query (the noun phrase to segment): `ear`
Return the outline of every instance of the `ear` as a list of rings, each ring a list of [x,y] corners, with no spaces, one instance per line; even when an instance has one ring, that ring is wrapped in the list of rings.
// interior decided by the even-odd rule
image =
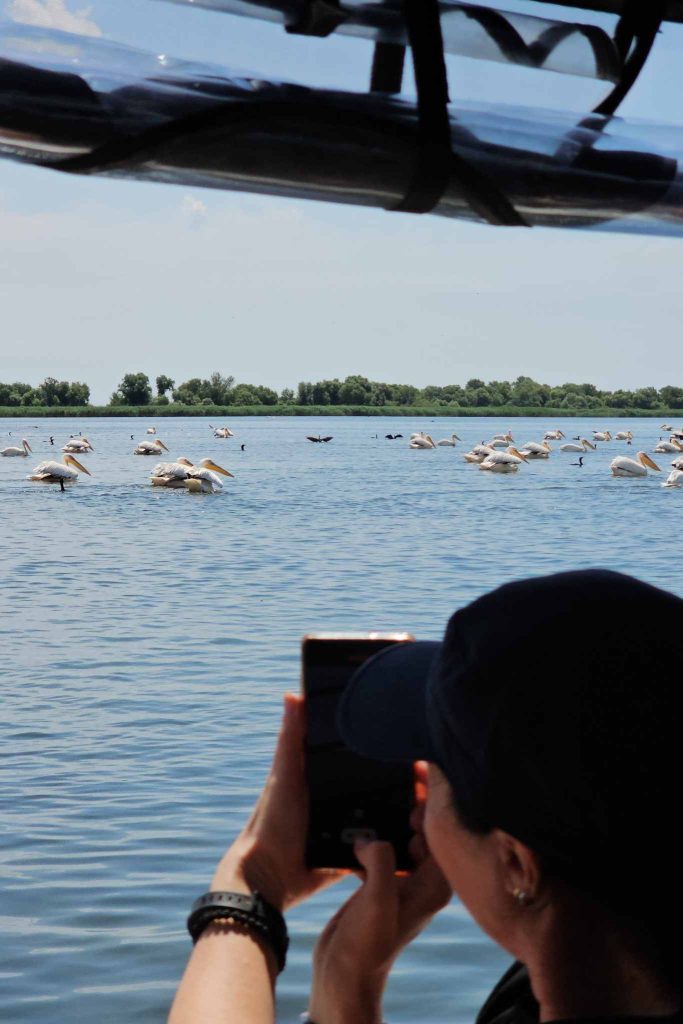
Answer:
[[[533,902],[539,896],[542,880],[541,860],[538,854],[519,840],[500,829],[495,829],[493,835],[502,883],[506,892],[513,898],[519,898],[519,894],[525,894],[526,900],[520,899],[520,904]]]

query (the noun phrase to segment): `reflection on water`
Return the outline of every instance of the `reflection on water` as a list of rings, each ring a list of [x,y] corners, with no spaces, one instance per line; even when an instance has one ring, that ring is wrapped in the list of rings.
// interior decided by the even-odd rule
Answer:
[[[131,456],[131,434],[142,440],[148,420],[77,420],[0,421],[0,439],[29,437],[35,456],[0,460],[0,495],[5,514],[0,546],[5,575],[0,647],[6,674],[3,691],[0,863],[3,945],[0,960],[4,1012],[11,1021],[162,1022],[190,945],[183,922],[192,899],[207,886],[214,863],[244,819],[267,769],[283,691],[298,687],[298,641],[303,632],[318,629],[408,629],[423,638],[437,638],[451,610],[497,584],[520,575],[598,564],[629,571],[682,593],[675,543],[683,507],[683,491],[661,489],[661,479],[614,480],[606,467],[624,443],[610,442],[575,468],[576,457],[555,452],[549,461],[528,464],[514,477],[494,477],[462,462],[462,447],[410,452],[405,439],[387,442],[383,434],[424,428],[438,438],[457,432],[469,446],[511,425],[503,420],[249,419],[230,421],[236,438],[216,441],[205,419],[160,419],[156,428],[174,456],[211,457],[236,474],[220,496],[203,496],[148,487],[152,459]],[[398,964],[385,1010],[392,1022],[469,1022],[507,959],[483,937],[455,900]],[[306,1004],[310,952],[318,929],[352,883],[346,882],[291,913],[292,953],[280,987],[280,1020],[293,1021]],[[62,454],[48,445],[84,428],[97,450],[82,458],[93,473],[66,492],[23,479],[39,460]],[[660,421],[634,420],[635,448],[653,448]],[[538,439],[553,422],[513,420],[516,441]],[[596,423],[562,421],[566,435],[587,434]],[[307,443],[308,434],[334,434],[329,446]]]

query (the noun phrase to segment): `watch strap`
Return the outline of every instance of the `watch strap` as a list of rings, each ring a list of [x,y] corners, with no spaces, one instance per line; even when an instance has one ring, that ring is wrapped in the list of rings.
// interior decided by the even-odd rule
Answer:
[[[193,904],[187,922],[188,931],[195,943],[206,927],[215,921],[228,921],[254,932],[267,942],[274,952],[280,973],[284,968],[289,941],[285,920],[280,911],[269,903],[257,892],[250,894],[232,892],[210,891],[199,897]]]

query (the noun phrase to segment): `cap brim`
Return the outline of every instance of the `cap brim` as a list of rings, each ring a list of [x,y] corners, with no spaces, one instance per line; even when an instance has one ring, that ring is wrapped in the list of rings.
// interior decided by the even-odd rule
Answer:
[[[337,713],[337,728],[345,744],[356,753],[380,760],[395,761],[436,760],[427,720],[427,685],[442,643],[422,641],[393,644],[366,661],[355,673],[342,696]]]

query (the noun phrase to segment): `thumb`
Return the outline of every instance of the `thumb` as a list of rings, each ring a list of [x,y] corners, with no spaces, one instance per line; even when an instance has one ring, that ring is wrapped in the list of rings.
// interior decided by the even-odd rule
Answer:
[[[364,887],[368,895],[378,899],[389,898],[393,899],[395,895],[395,878],[396,862],[394,850],[391,843],[384,841],[374,841],[358,840],[354,846],[354,853],[365,871]]]

